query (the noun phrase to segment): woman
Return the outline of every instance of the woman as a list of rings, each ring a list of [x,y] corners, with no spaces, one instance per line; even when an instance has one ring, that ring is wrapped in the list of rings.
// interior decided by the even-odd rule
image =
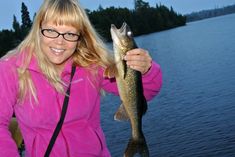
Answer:
[[[71,83],[71,88],[67,112],[64,123],[53,147],[50,157],[111,157],[105,142],[105,138],[100,123],[100,90],[102,89],[110,93],[118,94],[116,83],[104,77],[103,76],[104,69],[113,63],[112,58],[92,27],[85,13],[76,0],[45,0],[38,12],[30,32],[14,52],[14,53],[3,58],[0,62],[0,136],[0,156],[9,157],[15,157],[19,156],[16,145],[12,138],[8,129],[9,122],[14,112],[16,117],[24,139],[25,147],[25,153],[27,157],[43,157],[57,123],[60,118],[61,110],[66,91],[70,80],[71,69],[72,65],[76,66],[75,73]],[[145,97],[149,100],[157,94],[161,86],[161,73],[159,65],[154,62],[145,50],[141,49],[130,50],[125,59],[130,67],[139,71],[142,73],[144,90]]]

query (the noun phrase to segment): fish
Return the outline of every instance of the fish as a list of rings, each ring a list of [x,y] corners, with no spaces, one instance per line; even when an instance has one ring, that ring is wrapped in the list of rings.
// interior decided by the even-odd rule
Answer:
[[[23,141],[23,139],[20,129],[18,125],[18,123],[15,117],[13,117],[10,122],[9,129],[9,130],[11,133],[12,137],[16,144],[19,149],[21,149]]]
[[[130,68],[126,63],[126,62],[123,58],[129,50],[137,48],[137,45],[133,37],[133,33],[127,23],[124,22],[119,29],[113,24],[111,24],[111,28],[110,30],[113,43],[113,47],[115,63],[115,67],[108,68],[104,75],[111,77],[115,77],[117,84],[120,98],[122,102],[114,117],[115,120],[124,121],[129,120],[131,127],[131,136],[128,143],[124,153],[124,157],[132,157],[136,154],[140,154],[143,157],[149,157],[149,152],[148,148],[142,129],[142,116],[146,113],[147,109],[147,102],[143,93],[142,77],[141,72],[135,70]]]

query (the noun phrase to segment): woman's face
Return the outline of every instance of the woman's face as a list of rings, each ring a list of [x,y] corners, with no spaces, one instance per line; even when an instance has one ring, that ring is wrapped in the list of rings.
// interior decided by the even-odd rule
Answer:
[[[54,24],[51,22],[45,22],[41,24],[40,41],[41,39],[40,45],[42,50],[44,54],[52,64],[54,64],[58,71],[58,72],[62,72],[63,69],[66,62],[72,55],[77,47],[79,35],[77,29],[71,26],[65,25],[58,25]],[[65,35],[60,35],[63,34]]]

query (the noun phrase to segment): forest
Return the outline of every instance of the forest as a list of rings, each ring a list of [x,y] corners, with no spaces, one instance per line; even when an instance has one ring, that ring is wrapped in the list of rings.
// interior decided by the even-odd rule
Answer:
[[[210,18],[214,17],[219,16],[230,14],[231,14],[235,13],[235,4],[233,5],[231,5],[224,7],[212,9],[199,11],[200,12],[195,12],[185,15],[187,19],[186,21],[189,22],[200,20],[207,19],[205,18]]]
[[[138,36],[141,35],[160,31],[182,26],[186,24],[186,16],[184,16],[175,12],[172,7],[168,9],[165,5],[157,4],[153,7],[149,5],[149,3],[142,0],[134,0],[134,9],[109,7],[104,9],[102,6],[99,6],[97,10],[92,11],[88,9],[86,9],[87,14],[92,24],[101,37],[107,42],[111,42],[110,29],[110,25],[114,24],[118,27],[120,27],[124,21],[130,26],[133,32],[134,36]],[[31,20],[29,12],[27,7],[22,1],[21,10],[21,24],[17,19],[15,15],[13,15],[12,29],[8,30],[9,29],[4,29],[0,31],[0,57],[1,57],[10,50],[16,47],[25,37],[28,33],[32,25],[33,19]],[[34,18],[36,14],[35,12]]]

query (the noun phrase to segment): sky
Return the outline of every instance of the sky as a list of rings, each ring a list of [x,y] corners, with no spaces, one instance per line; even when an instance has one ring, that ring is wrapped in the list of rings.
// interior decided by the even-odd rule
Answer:
[[[168,7],[168,8],[172,6],[174,10],[178,13],[182,14],[186,14],[198,11],[209,9],[213,9],[235,4],[235,0],[142,0],[149,3],[149,5],[154,7],[157,4],[162,4]],[[32,18],[34,14],[39,8],[43,0],[1,0],[0,3],[0,30],[5,29],[12,29],[13,15],[15,15],[16,16],[18,21],[21,22],[21,4],[23,1],[26,5],[30,14],[31,18]],[[134,0],[80,0],[80,4],[85,8],[92,10],[96,10],[99,6],[100,5],[104,8],[112,6],[117,7],[126,7],[130,9],[134,9]]]

